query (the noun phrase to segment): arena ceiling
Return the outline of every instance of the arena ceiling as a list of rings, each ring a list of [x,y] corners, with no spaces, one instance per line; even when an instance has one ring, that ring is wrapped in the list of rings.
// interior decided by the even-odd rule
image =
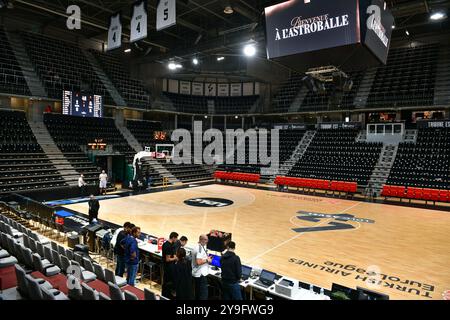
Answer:
[[[239,54],[243,44],[249,41],[255,41],[260,48],[260,55],[264,57],[264,17],[263,13],[264,7],[284,1],[254,0],[177,0],[177,25],[158,33],[155,29],[156,6],[157,0],[148,0],[149,19],[149,34],[147,39],[139,42],[137,48],[132,48],[135,55],[139,56],[144,61],[160,61],[174,57],[189,58],[193,55],[199,56],[203,55],[208,56],[220,54]],[[82,31],[84,37],[105,41],[109,16],[116,12],[121,11],[123,15],[123,33],[128,34],[127,24],[130,20],[132,0],[76,0],[72,1],[64,0],[10,0],[9,9],[0,9],[0,15],[15,15],[23,19],[34,19],[43,26],[55,26],[60,23],[63,29],[65,24],[66,9],[68,5],[75,4],[79,5],[82,11]],[[394,41],[399,41],[411,39],[431,34],[435,35],[442,34],[449,37],[449,18],[443,21],[436,22],[429,19],[430,15],[434,10],[445,10],[450,17],[450,0],[386,0],[394,15],[396,27],[393,34]],[[228,6],[232,8],[233,13],[227,15],[223,9]],[[408,29],[409,36],[405,35]]]

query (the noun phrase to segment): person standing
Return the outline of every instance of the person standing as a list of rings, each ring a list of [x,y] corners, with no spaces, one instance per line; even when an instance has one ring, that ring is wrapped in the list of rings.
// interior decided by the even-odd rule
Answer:
[[[183,248],[179,248],[177,252],[177,261],[174,266],[174,273],[173,271],[175,287],[176,295],[176,300],[192,300],[194,297],[192,289],[192,269],[191,262],[186,259],[186,252]]]
[[[93,219],[98,220],[98,214],[100,206],[98,201],[92,193],[90,196],[90,200],[88,201],[89,209],[89,214],[88,212],[89,218],[89,223],[92,223]]]
[[[176,253],[176,249],[175,245],[178,239],[178,233],[174,232],[170,232],[169,239],[164,243],[162,247],[162,251],[163,271],[162,296],[169,298],[172,296],[172,292],[174,288],[173,273],[173,267],[177,259]]]
[[[230,241],[227,246],[227,250],[220,260],[223,298],[225,300],[242,300],[241,289],[239,283],[242,276],[242,268],[240,258],[235,254],[235,250],[236,246],[234,241]]]
[[[102,170],[101,174],[99,176],[99,182],[100,194],[106,194],[107,183],[107,179],[108,177],[104,170]]]
[[[125,271],[125,251],[121,244],[122,240],[129,236],[131,232],[130,228],[131,224],[130,222],[126,222],[118,233],[117,231],[112,240],[113,242],[115,239],[114,252],[115,256],[116,254],[116,264],[115,275],[118,276],[123,277],[123,275]]]
[[[124,245],[125,257],[125,261],[127,272],[127,284],[133,286],[135,285],[135,281],[139,262],[139,250],[137,240],[140,236],[141,233],[140,228],[135,226],[131,231],[131,235],[125,238],[120,242]]]
[[[193,248],[192,255],[192,276],[194,277],[195,289],[195,300],[208,300],[208,287],[207,276],[209,272],[209,265],[212,259],[208,255],[206,247],[208,242],[208,238],[205,234],[199,235],[199,241],[197,245]]]
[[[82,198],[85,194],[85,189],[87,184],[86,183],[84,179],[84,175],[82,173],[78,179],[78,181],[79,193]]]

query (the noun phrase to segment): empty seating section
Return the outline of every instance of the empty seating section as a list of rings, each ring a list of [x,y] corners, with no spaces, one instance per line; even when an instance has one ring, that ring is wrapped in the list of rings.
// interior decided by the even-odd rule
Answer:
[[[290,106],[296,97],[303,85],[302,78],[305,76],[297,73],[293,73],[288,80],[285,81],[281,86],[280,90],[274,98],[273,103],[273,107],[275,112],[284,112],[288,111]]]
[[[114,120],[110,118],[86,118],[73,116],[69,116],[57,114],[44,114],[44,122],[56,144],[66,153],[74,152],[79,154],[82,149],[79,149],[80,146],[84,146],[95,141],[95,139],[103,139],[103,142],[113,146],[113,150],[125,155],[128,162],[131,163],[135,153],[115,125]]]
[[[30,128],[23,112],[9,111],[0,111],[0,193],[23,191],[29,190],[58,187],[67,185],[59,173],[49,160],[36,140]]]
[[[321,190],[342,192],[353,193],[353,194],[357,192],[357,182],[335,181],[316,179],[301,178],[289,177],[277,176],[274,181],[275,184],[279,186],[286,186],[306,189],[313,190],[317,189]]]
[[[0,28],[0,93],[16,94],[21,95],[29,95],[31,94],[21,69],[17,61],[14,53],[11,47],[6,34],[2,28]]]
[[[290,158],[293,152],[301,140],[305,132],[304,130],[294,129],[287,130],[279,130],[279,163],[280,165]],[[237,155],[235,152],[234,160],[234,164],[222,164],[218,166],[221,170],[237,172],[257,173],[260,174],[262,167],[269,167],[266,165],[261,165],[258,160],[258,164],[249,164],[249,151],[255,152],[259,153],[259,149],[254,147],[250,147],[248,141],[246,141],[245,158],[246,164],[237,164]],[[271,146],[271,139],[270,132],[268,132],[268,145],[267,149],[270,156]]]
[[[349,181],[356,182],[360,185],[366,185],[373,170],[380,156],[382,147],[382,143],[355,142],[359,131],[354,129],[332,129],[330,130],[318,130],[307,150],[304,154],[289,172],[288,176],[341,181]]]
[[[166,162],[166,160],[159,160],[160,164],[165,168],[178,179],[183,182],[190,182],[203,180],[207,180],[212,178],[212,174],[201,165],[199,164],[175,164],[171,162]]]
[[[260,181],[261,176],[258,174],[245,173],[237,172],[232,172],[216,171],[214,174],[214,179],[220,179],[226,181],[244,182],[257,183]]]
[[[433,203],[440,202],[450,202],[450,190],[439,189],[421,188],[400,186],[388,185],[384,185],[381,195],[387,198],[392,197],[396,198],[413,200],[413,199],[418,200],[433,201]]]
[[[59,40],[32,33],[24,33],[22,34],[29,57],[36,67],[36,70],[43,83],[50,98],[61,99],[63,90],[79,91],[83,90],[87,90],[104,97],[104,104],[113,104],[112,100],[108,92],[79,47]]]
[[[400,143],[394,164],[387,181],[388,185],[398,185],[412,187],[439,189],[450,189],[450,129],[419,129],[416,143]]]
[[[177,111],[182,112],[208,114],[208,113],[215,114],[247,114],[254,104],[259,100],[259,95],[239,97],[209,97],[179,94],[165,92],[164,95],[171,100]]]
[[[149,91],[144,86],[140,80],[131,78],[130,74],[124,66],[119,58],[111,54],[102,53],[92,49],[91,51],[100,63],[104,70],[127,103],[128,107],[147,109],[150,109],[151,100]]]
[[[367,106],[372,107],[407,106],[433,105],[435,79],[436,73],[436,67],[438,62],[439,48],[438,44],[432,44],[409,48],[399,48],[390,50],[388,58],[387,64],[378,68],[374,82],[369,95]]]
[[[161,122],[153,121],[126,120],[126,126],[136,139],[141,144],[143,148],[146,146],[154,147],[158,143],[166,143],[163,141],[154,139],[154,131],[161,131],[162,127]]]

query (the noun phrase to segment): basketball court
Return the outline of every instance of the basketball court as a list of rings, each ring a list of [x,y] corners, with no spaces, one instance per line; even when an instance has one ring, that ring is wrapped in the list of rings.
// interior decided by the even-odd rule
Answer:
[[[231,232],[243,264],[266,269],[293,278],[327,288],[336,283],[350,287],[360,286],[388,294],[391,299],[442,299],[442,293],[450,288],[450,252],[447,247],[450,231],[450,212],[355,201],[343,199],[303,195],[214,184],[205,186],[110,199],[100,201],[100,218],[120,225],[129,220],[142,228],[143,232],[156,236],[167,237],[172,230],[189,238],[188,246],[196,243],[199,235],[213,229]],[[77,203],[64,207],[86,214],[88,210],[88,203]],[[376,286],[370,287],[370,279],[375,279]]]

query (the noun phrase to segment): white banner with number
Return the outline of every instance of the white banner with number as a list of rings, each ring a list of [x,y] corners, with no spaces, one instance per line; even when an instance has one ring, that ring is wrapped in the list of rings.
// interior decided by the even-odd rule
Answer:
[[[218,84],[218,91],[217,95],[220,96],[229,96],[229,84],[227,83],[225,84]]]
[[[110,25],[108,31],[108,38],[107,51],[115,49],[121,47],[122,26],[120,13],[117,13],[117,14],[110,17]]]
[[[135,42],[139,40],[147,38],[147,14],[146,1],[139,1],[133,4],[133,12],[131,21],[130,40],[131,43]]]
[[[192,82],[192,95],[203,96],[203,83],[201,82]]]
[[[179,93],[181,94],[190,95],[191,93],[191,82],[189,81],[180,81],[180,88]]]
[[[156,23],[156,27],[157,31],[170,27],[176,24],[176,0],[158,0],[157,11]]]
[[[241,96],[242,94],[242,83],[232,83],[230,86],[230,96]]]

